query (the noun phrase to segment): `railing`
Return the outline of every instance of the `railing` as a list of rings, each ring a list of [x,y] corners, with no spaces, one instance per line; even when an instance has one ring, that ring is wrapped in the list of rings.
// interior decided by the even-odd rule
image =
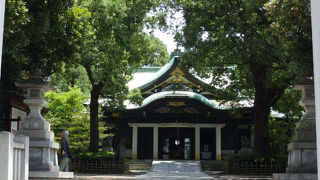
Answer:
[[[0,169],[1,173],[0,180],[28,180],[29,170],[29,137],[21,135],[16,135],[12,133],[3,131],[4,132],[0,132]]]
[[[270,175],[274,173],[285,173],[285,170],[287,166],[287,163],[285,162],[226,162],[224,170],[225,168],[226,173],[239,174],[261,175]]]
[[[115,173],[125,173],[129,172],[129,166],[128,162],[124,161],[104,160],[72,160],[71,163],[71,170],[75,172],[92,173],[102,173],[106,174]]]

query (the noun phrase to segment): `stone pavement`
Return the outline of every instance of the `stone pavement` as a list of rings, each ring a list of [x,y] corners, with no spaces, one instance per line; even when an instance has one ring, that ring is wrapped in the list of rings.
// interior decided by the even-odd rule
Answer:
[[[220,174],[213,174],[209,172],[207,172],[207,173],[215,178],[212,179],[217,180],[272,180],[271,176],[262,176],[246,175],[236,175]]]
[[[124,180],[133,179],[138,174],[75,174],[75,178],[72,180]]]
[[[144,179],[140,177],[135,173],[133,174],[123,174],[125,175],[119,174],[75,174],[75,178],[71,180],[126,180],[131,179],[129,180],[138,179]],[[263,176],[235,175],[222,175],[224,174],[215,175],[210,173],[210,176],[211,174],[213,180],[270,180],[272,179],[271,176]],[[163,179],[163,176],[159,176],[160,179],[159,180]],[[48,180],[46,179],[35,179],[38,180]],[[188,177],[184,179],[186,180],[190,179]],[[158,178],[153,178],[156,179]],[[49,179],[52,180],[54,179]]]
[[[181,179],[188,180],[231,180],[271,180],[271,176],[263,176],[241,175],[233,175],[221,174],[221,171],[209,171],[205,173],[201,171],[200,162],[198,161],[188,161],[184,160],[176,161],[173,160],[169,161],[153,161],[152,167],[151,171],[149,171],[142,175],[143,172],[132,172],[129,174],[100,174],[102,175],[96,174],[75,174],[75,180],[88,180],[92,179],[97,180],[120,180],[135,179],[142,180],[146,179],[153,180],[177,180]]]
[[[201,180],[208,179],[213,180],[213,177],[210,176],[201,171],[200,165],[200,161],[184,161],[180,160],[182,161],[153,161],[152,167],[151,171],[150,171],[145,174],[135,177],[135,179],[141,179],[166,180],[164,179],[171,180],[177,180],[181,179],[188,180]]]

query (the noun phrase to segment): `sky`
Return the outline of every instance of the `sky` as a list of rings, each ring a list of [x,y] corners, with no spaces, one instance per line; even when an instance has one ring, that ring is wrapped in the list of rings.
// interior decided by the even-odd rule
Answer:
[[[159,38],[167,47],[167,50],[169,54],[174,51],[175,48],[176,50],[177,45],[174,41],[174,35],[172,34],[172,30],[168,32],[163,32],[158,29],[155,29],[153,33],[155,36],[155,37]],[[173,15],[171,15],[171,19],[168,15],[166,22],[167,20],[167,24],[172,25],[170,26],[174,25],[177,29],[175,29],[179,31],[184,23],[183,14],[180,10]],[[180,26],[177,26],[178,25]]]
[[[168,32],[165,33],[160,31],[161,30],[157,29],[154,31],[154,35],[158,38],[167,46],[167,50],[169,54],[176,48],[176,43],[174,41],[174,35],[173,35]]]

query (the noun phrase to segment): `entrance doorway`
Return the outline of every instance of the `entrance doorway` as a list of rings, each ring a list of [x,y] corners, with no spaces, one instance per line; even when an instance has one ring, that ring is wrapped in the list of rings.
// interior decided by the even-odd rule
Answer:
[[[139,127],[138,130],[138,152],[138,159],[152,159],[153,149],[152,144],[153,146],[153,128],[147,127]]]
[[[201,128],[200,131],[200,151],[201,159],[204,160],[213,160],[215,159],[216,149],[216,138],[215,128]]]
[[[182,159],[186,160],[190,159],[194,159],[194,132],[195,134],[194,128],[159,128],[159,150],[158,148],[159,155],[159,159]]]

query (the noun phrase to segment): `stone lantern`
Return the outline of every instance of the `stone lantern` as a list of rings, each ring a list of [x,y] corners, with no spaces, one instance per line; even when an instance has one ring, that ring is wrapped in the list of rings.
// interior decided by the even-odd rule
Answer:
[[[28,80],[15,82],[17,87],[25,88],[27,91],[27,97],[23,102],[29,106],[30,112],[27,117],[26,117],[20,122],[19,127],[17,134],[21,134],[30,137],[29,162],[29,177],[36,178],[59,178],[63,177],[68,178],[72,178],[74,173],[70,172],[59,172],[58,160],[57,155],[57,151],[59,147],[59,144],[54,142],[54,133],[50,129],[50,124],[41,114],[42,109],[47,103],[44,98],[44,94],[46,90],[54,89],[45,81],[44,81],[41,75],[41,71],[37,70]]]
[[[27,99],[24,100],[24,103],[28,105],[30,110],[30,112],[27,117],[22,120],[19,126],[19,130],[40,130],[42,131],[38,131],[38,135],[42,134],[42,137],[40,138],[49,139],[54,137],[50,131],[50,125],[48,121],[41,115],[41,111],[43,107],[45,107],[47,103],[44,99],[44,94],[46,90],[52,90],[53,88],[48,83],[43,80],[41,76],[41,72],[38,70],[35,74],[25,81],[16,82],[16,87],[26,88],[27,92]]]
[[[284,179],[297,180],[301,179],[316,180],[317,178],[317,162],[316,139],[315,109],[314,88],[313,79],[309,79],[301,82],[294,86],[295,90],[302,90],[302,97],[299,104],[305,108],[305,113],[303,117],[296,125],[296,129],[294,133],[291,141],[288,145],[288,149],[289,153],[288,158],[288,166],[285,174],[273,174],[273,179]]]

